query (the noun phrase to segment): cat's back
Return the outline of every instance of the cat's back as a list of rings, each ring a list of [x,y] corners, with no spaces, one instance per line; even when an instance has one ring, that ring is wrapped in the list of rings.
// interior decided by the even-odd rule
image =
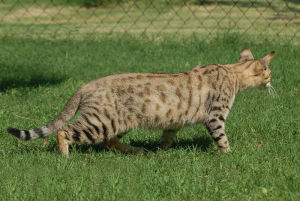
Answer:
[[[183,99],[189,98],[188,91],[194,90],[194,92],[199,91],[205,91],[210,90],[210,88],[216,89],[217,85],[221,85],[233,76],[227,67],[217,64],[209,64],[211,65],[197,66],[187,72],[171,73],[122,73],[110,75],[92,81],[80,87],[81,93],[97,96],[100,94],[109,94],[120,97],[125,96],[137,96],[141,98],[145,101],[147,100],[147,96],[159,95],[162,100],[167,99],[164,97],[175,95]]]
[[[128,88],[129,93],[136,88],[144,87],[148,88],[155,87],[155,86],[159,89],[163,89],[168,86],[163,87],[163,86],[158,84],[171,85],[175,85],[179,80],[183,81],[187,79],[187,73],[169,73],[171,74],[165,73],[118,73],[120,74],[115,74],[99,78],[89,82],[81,86],[81,91],[87,91],[85,92],[92,91],[103,90]]]

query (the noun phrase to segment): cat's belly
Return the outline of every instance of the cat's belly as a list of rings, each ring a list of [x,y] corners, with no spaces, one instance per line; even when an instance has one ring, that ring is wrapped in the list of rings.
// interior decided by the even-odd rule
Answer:
[[[193,125],[199,123],[203,122],[202,121],[198,119],[192,120],[186,120],[180,119],[178,120],[162,121],[158,123],[152,122],[154,121],[149,120],[139,125],[138,126],[138,127],[143,129],[158,130],[177,130],[184,127]]]

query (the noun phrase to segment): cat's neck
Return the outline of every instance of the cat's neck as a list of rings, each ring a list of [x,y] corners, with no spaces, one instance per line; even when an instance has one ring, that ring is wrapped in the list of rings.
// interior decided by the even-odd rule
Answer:
[[[244,62],[224,65],[226,67],[234,74],[239,83],[239,88],[238,92],[242,91],[248,88],[252,88],[253,86],[253,84],[249,76],[251,73],[251,66],[254,65],[255,65],[255,61],[248,61]]]

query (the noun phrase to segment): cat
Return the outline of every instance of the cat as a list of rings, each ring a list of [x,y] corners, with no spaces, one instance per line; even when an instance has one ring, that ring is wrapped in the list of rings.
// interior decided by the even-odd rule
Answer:
[[[25,140],[32,140],[46,137],[57,131],[58,147],[61,153],[65,156],[69,156],[69,144],[74,143],[102,143],[106,146],[122,152],[140,153],[144,149],[124,144],[119,142],[123,135],[134,128],[151,129],[162,129],[163,133],[159,145],[162,150],[170,147],[179,129],[187,125],[198,123],[203,123],[221,151],[230,152],[230,146],[225,131],[225,122],[234,101],[236,94],[248,88],[263,86],[271,87],[271,71],[268,66],[275,52],[273,51],[259,60],[255,60],[249,48],[245,48],[240,54],[239,62],[234,64],[212,64],[201,66],[196,66],[187,72],[173,73],[124,73],[107,76],[90,82],[80,87],[67,103],[62,111],[49,123],[45,126],[29,130],[21,130],[9,127],[6,130],[18,138]],[[75,114],[80,108],[80,117],[70,125],[64,126]]]

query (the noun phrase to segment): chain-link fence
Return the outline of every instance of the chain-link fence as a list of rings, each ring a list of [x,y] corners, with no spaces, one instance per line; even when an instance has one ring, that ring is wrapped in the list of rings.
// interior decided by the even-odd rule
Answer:
[[[140,34],[161,36],[165,34],[175,34],[183,36],[188,36],[192,35],[203,39],[207,39],[219,34],[230,33],[247,34],[247,36],[263,36],[285,41],[291,41],[299,45],[300,37],[300,0],[185,0],[0,0],[0,36],[33,37],[37,37],[53,39],[68,38],[75,39],[94,38],[104,34],[125,33],[136,35]]]

